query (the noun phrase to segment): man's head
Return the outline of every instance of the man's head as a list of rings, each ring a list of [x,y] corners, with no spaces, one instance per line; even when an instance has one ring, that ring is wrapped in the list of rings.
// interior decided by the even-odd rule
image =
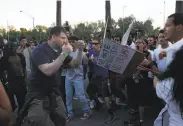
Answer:
[[[175,13],[169,16],[168,17],[167,21],[166,21],[164,29],[165,31],[165,39],[172,42],[176,42],[182,38],[183,38],[183,13]]]
[[[159,33],[158,37],[158,41],[161,46],[164,46],[168,44],[168,42],[165,38],[164,30],[160,30]]]
[[[149,36],[147,40],[148,42],[148,46],[152,46],[156,44],[155,41],[155,36]]]
[[[69,38],[68,38],[70,45],[74,48],[72,49],[76,49],[77,43],[77,41],[80,39],[76,36],[69,36]]]
[[[61,47],[67,42],[67,38],[66,31],[63,27],[57,26],[53,27],[50,31],[50,33],[49,40],[54,43],[58,46]]]
[[[120,37],[115,37],[114,40],[116,43],[120,44],[121,42]]]
[[[29,44],[31,49],[33,49],[35,46],[35,42],[34,41],[30,41]]]
[[[25,36],[22,36],[20,39],[20,45],[21,47],[25,47],[26,45],[26,43],[27,41]]]
[[[96,52],[100,50],[101,44],[100,43],[100,39],[95,38],[92,43],[94,51]]]

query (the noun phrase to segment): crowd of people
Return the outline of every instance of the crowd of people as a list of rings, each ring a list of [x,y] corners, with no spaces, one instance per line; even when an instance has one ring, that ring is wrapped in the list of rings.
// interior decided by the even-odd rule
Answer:
[[[6,42],[2,38],[0,45],[1,50],[0,65],[0,75],[2,84],[0,86],[0,126],[7,126],[11,123],[11,113],[16,111],[18,115],[16,121],[16,126],[64,126],[74,118],[74,114],[72,101],[76,98],[82,103],[81,109],[84,111],[80,119],[84,120],[88,119],[92,116],[92,111],[98,110],[105,106],[107,116],[105,123],[109,124],[114,122],[116,119],[115,111],[117,106],[128,106],[129,116],[129,120],[123,123],[127,126],[144,126],[144,110],[145,106],[149,106],[154,107],[158,110],[159,114],[157,118],[154,122],[154,126],[183,126],[183,120],[182,116],[183,112],[183,81],[182,77],[183,67],[183,17],[183,13],[176,13],[168,16],[164,29],[160,30],[158,36],[149,36],[145,39],[137,38],[137,39],[129,37],[127,46],[145,54],[144,59],[131,76],[125,77],[125,75],[114,72],[97,65],[97,62],[103,42],[101,38],[97,37],[92,38],[91,42],[85,42],[76,36],[68,34],[64,27],[56,26],[51,29],[48,40],[36,45],[34,40],[27,42],[26,37],[22,36],[19,43],[15,41]],[[121,38],[116,36],[110,41],[120,44]],[[88,77],[89,83],[85,89],[85,81]],[[17,103],[14,100],[16,95]]]

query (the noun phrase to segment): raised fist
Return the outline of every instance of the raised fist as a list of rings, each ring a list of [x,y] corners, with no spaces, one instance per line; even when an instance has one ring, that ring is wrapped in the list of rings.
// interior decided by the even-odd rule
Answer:
[[[163,51],[159,54],[159,58],[160,60],[167,56],[167,53],[164,51]]]

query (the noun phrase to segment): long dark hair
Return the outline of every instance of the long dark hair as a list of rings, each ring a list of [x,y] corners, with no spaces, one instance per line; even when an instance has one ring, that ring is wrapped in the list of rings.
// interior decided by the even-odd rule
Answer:
[[[168,67],[168,69],[158,77],[160,78],[158,79],[163,80],[167,78],[170,77],[174,78],[173,93],[173,97],[176,101],[178,105],[179,104],[182,117],[183,115],[183,47],[180,47],[182,48],[178,51],[177,51],[173,60]]]

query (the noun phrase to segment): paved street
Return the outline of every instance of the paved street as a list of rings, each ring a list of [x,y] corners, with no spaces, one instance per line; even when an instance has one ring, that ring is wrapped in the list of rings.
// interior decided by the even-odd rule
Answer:
[[[111,124],[105,124],[104,121],[107,115],[105,107],[98,111],[93,110],[93,113],[90,119],[86,120],[81,120],[80,118],[82,114],[82,112],[80,108],[81,104],[79,101],[80,100],[73,100],[73,102],[74,112],[75,116],[73,120],[66,125],[69,126],[103,126],[107,125],[112,126],[124,126],[123,123],[125,121],[128,119],[128,113],[127,109],[122,108],[116,111],[116,115],[117,117],[116,121]],[[157,116],[155,111],[151,109],[146,109],[145,112],[145,122],[144,126],[153,126],[153,121]],[[85,83],[86,88],[88,83],[86,80]],[[16,114],[15,113],[13,116],[14,120],[16,116]]]
[[[123,122],[127,120],[128,118],[128,113],[127,109],[120,109],[116,111],[117,120],[111,124],[105,124],[104,121],[106,117],[106,111],[105,107],[98,111],[93,110],[93,114],[91,118],[87,120],[81,120],[80,118],[82,114],[82,112],[80,108],[81,104],[78,100],[74,100],[73,103],[75,115],[74,119],[70,122],[69,122],[67,126],[103,126],[107,125],[112,126],[123,126]],[[156,116],[157,118],[157,112],[151,109],[146,109],[145,112],[145,122],[144,126],[153,126],[153,122],[155,118]],[[85,81],[86,87],[89,81]]]
[[[107,125],[114,126],[123,126],[123,122],[127,120],[128,118],[128,113],[126,109],[121,109],[117,110],[116,115],[117,115],[117,119],[114,123],[110,124],[105,124],[104,121],[106,117],[106,111],[105,111],[106,109],[104,108],[99,111],[93,111],[93,114],[91,118],[87,120],[84,120],[84,121],[80,119],[81,114],[82,116],[82,111],[78,108],[77,107],[81,106],[80,105],[79,101],[75,100],[74,102],[75,110],[74,108],[75,114],[75,118],[70,122],[69,122],[67,126],[103,126]],[[145,125],[143,126],[153,126],[153,121],[156,116],[154,110],[150,109],[146,109],[145,112]]]
[[[79,101],[78,100],[74,100],[73,102],[75,118],[72,121],[67,124],[67,126],[103,126],[107,125],[112,126],[124,126],[123,123],[125,121],[128,119],[128,114],[127,109],[120,109],[116,111],[116,115],[117,117],[116,121],[111,124],[105,124],[104,121],[106,117],[106,110],[107,109],[103,108],[99,111],[97,111],[93,110],[93,113],[90,119],[86,120],[81,120],[80,118],[82,114],[82,111],[79,109],[81,105]],[[153,121],[157,115],[156,116],[154,110],[150,109],[146,109],[145,112],[145,125],[143,126],[153,126]],[[14,118],[15,120],[16,114],[14,114]]]

